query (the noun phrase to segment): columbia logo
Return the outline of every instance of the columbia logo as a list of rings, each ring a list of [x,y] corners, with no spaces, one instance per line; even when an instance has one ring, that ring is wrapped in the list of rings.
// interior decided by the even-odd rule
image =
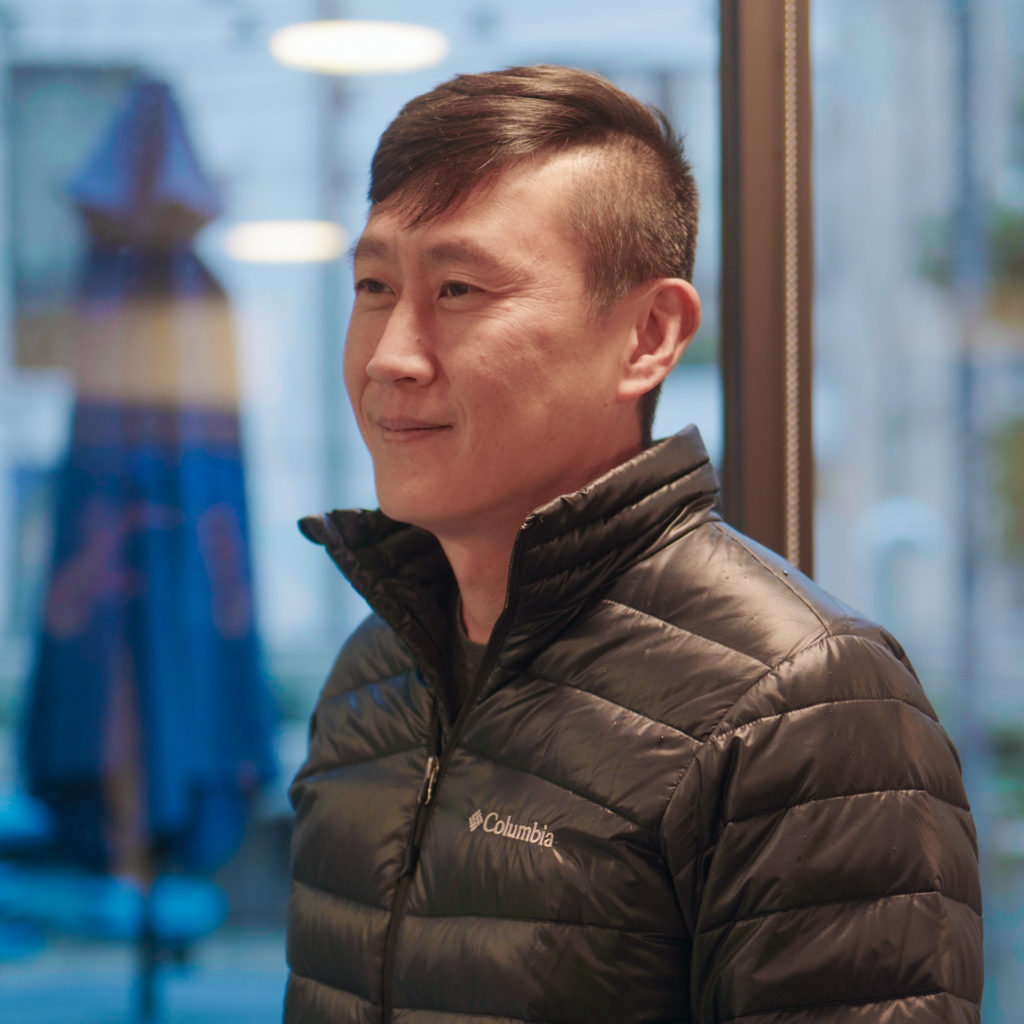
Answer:
[[[509,814],[503,820],[498,813],[493,811],[485,813],[478,808],[468,818],[469,831],[473,832],[482,827],[483,832],[514,840],[548,848],[552,848],[554,844],[554,834],[547,830],[546,825],[539,825],[536,820],[530,824],[513,822]]]

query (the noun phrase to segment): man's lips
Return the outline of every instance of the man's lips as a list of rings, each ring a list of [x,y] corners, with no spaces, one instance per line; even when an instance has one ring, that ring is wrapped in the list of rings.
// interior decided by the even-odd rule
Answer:
[[[418,418],[401,416],[378,417],[374,421],[386,439],[399,440],[411,440],[421,437],[432,435],[450,428],[451,424],[446,422],[432,421]]]

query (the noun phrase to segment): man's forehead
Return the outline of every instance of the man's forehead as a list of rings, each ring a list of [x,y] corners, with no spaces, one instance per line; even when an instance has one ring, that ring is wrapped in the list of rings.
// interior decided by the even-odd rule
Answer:
[[[372,249],[364,249],[357,243],[354,254],[381,254],[377,245],[378,236],[385,233],[397,237],[421,233],[450,235],[457,239],[461,234],[470,235],[478,222],[501,206],[517,218],[534,219],[539,216],[541,206],[560,215],[546,227],[557,230],[566,226],[563,218],[572,204],[572,191],[593,161],[593,154],[587,149],[575,148],[569,151],[536,153],[501,166],[460,194],[449,208],[425,217],[422,183],[415,181],[400,192],[371,207],[363,237],[374,241]],[[542,191],[542,198],[535,193],[538,185]]]
[[[353,261],[370,260],[394,261],[411,253],[419,264],[472,264],[479,269],[502,268],[528,257],[540,260],[554,247],[577,247],[565,215],[569,201],[562,199],[559,185],[572,179],[568,176],[534,171],[523,173],[518,165],[492,178],[485,187],[475,189],[454,208],[419,222],[400,196],[372,206],[363,234],[350,252]],[[559,255],[563,260],[569,255],[563,250]]]

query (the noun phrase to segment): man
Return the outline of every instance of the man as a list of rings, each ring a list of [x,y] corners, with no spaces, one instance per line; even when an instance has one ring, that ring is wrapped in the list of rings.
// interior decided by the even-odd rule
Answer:
[[[291,792],[296,812],[286,1021],[325,1022],[748,1022],[977,1021],[981,986],[980,907],[975,838],[955,755],[897,642],[719,519],[714,475],[696,430],[650,445],[654,397],[699,325],[699,300],[691,284],[697,201],[690,171],[665,121],[600,78],[564,68],[538,67],[459,77],[410,102],[383,135],[373,163],[370,218],[354,252],[356,298],[346,344],[345,381],[374,465],[380,512],[336,512],[302,521],[305,534],[323,545],[375,611],[343,648],[313,716],[309,756]]]

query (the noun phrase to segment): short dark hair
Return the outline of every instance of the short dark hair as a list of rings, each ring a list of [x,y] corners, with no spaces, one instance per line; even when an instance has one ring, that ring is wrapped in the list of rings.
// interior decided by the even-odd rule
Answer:
[[[584,249],[587,280],[597,314],[606,312],[635,286],[659,277],[692,278],[698,220],[698,192],[681,143],[665,114],[622,91],[597,74],[560,66],[538,65],[456,77],[409,101],[383,133],[372,162],[369,198],[374,205],[398,195],[410,211],[410,223],[423,222],[457,207],[475,188],[515,162],[540,154],[589,149],[594,154],[593,169],[581,173],[566,220]],[[649,443],[659,387],[645,395],[640,405],[644,442]]]

